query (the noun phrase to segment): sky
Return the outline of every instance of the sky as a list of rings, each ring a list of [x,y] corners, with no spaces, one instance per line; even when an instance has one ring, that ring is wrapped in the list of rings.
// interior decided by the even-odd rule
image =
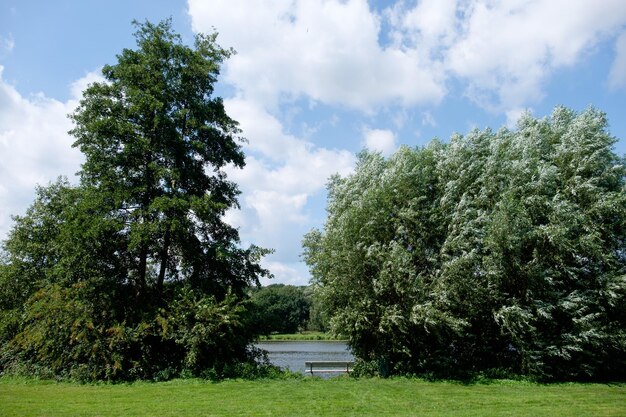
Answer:
[[[243,247],[253,243],[276,251],[262,262],[276,277],[268,283],[307,284],[311,276],[301,258],[303,234],[325,224],[326,183],[331,174],[350,175],[356,160],[355,154],[365,148],[389,156],[401,145],[424,146],[435,137],[446,141],[455,133],[465,134],[474,129],[513,127],[524,111],[542,119],[560,104],[580,112],[591,105],[607,113],[611,134],[617,138],[616,153],[626,155],[626,0],[429,0],[407,1],[328,0],[173,0],[54,0],[0,0],[0,240],[5,239],[12,225],[11,216],[23,214],[34,198],[34,189],[64,175],[74,182],[83,159],[67,132],[73,127],[67,117],[76,107],[85,86],[100,79],[102,65],[116,63],[116,54],[135,45],[132,20],[157,22],[169,17],[185,43],[192,45],[195,33],[219,32],[218,44],[238,51],[223,66],[215,94],[223,97],[228,115],[238,121],[245,137],[246,168],[228,168],[229,178],[239,184],[241,209],[227,212],[227,221],[239,228]]]

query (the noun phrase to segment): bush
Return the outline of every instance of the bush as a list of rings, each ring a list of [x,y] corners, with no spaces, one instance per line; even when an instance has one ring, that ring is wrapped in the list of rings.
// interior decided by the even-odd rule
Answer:
[[[219,303],[214,298],[201,296],[188,289],[177,291],[169,307],[157,309],[145,313],[143,319],[137,323],[118,322],[105,311],[96,310],[89,300],[89,290],[85,284],[77,284],[69,288],[52,285],[37,292],[28,301],[25,308],[25,317],[19,330],[2,351],[1,360],[6,373],[36,375],[48,377],[65,378],[81,381],[106,380],[110,381],[144,379],[165,380],[183,376],[216,379],[246,376],[264,376],[275,372],[260,352],[249,346],[248,342],[253,336],[249,322],[247,302],[241,302],[231,295]]]

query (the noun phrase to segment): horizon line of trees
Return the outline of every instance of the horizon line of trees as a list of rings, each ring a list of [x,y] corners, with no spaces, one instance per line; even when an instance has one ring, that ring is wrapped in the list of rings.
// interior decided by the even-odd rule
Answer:
[[[262,335],[278,334],[290,334],[301,333],[305,331],[316,331],[325,332],[329,329],[328,319],[318,298],[315,293],[315,288],[311,286],[298,286],[278,283],[256,288],[251,288],[250,295],[257,328]]]

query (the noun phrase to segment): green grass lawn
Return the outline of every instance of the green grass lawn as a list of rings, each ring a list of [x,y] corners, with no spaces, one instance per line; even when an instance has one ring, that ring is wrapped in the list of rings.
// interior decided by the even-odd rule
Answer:
[[[0,416],[182,416],[401,416],[626,416],[626,385],[578,384],[542,385],[522,382],[500,381],[467,385],[449,382],[430,382],[408,379],[354,379],[341,377],[328,380],[310,378],[285,380],[233,381],[216,383],[194,380],[180,380],[162,383],[108,384],[85,385],[4,378],[0,378]]]

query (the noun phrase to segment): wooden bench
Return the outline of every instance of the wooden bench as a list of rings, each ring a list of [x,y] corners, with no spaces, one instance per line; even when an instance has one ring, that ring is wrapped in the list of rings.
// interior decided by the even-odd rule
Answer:
[[[318,373],[324,373],[345,372],[349,373],[354,363],[350,361],[306,361],[305,366],[306,372],[310,372],[311,374]]]

